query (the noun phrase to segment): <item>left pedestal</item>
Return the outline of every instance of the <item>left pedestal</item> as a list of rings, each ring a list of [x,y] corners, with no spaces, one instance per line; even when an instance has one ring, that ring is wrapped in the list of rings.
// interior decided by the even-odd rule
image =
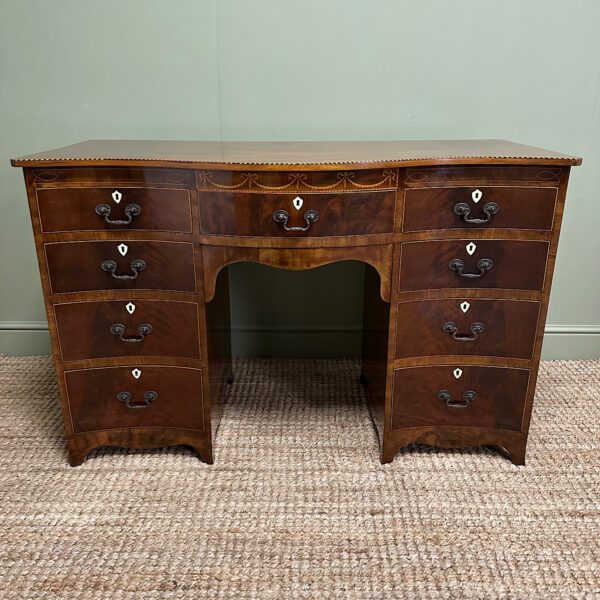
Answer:
[[[221,278],[218,301],[228,305],[224,311],[204,303],[201,248],[197,240],[198,224],[194,172],[182,169],[97,168],[24,169],[26,184],[67,437],[71,466],[81,464],[90,450],[103,446],[147,448],[181,445],[193,447],[204,462],[213,462],[212,442],[220,413],[219,406],[223,383],[230,374],[230,351],[228,342],[229,317],[227,279]]]

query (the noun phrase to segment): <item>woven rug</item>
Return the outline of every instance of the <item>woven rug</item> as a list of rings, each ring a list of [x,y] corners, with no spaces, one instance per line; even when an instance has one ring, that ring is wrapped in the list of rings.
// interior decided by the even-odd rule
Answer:
[[[525,467],[516,467],[492,450],[445,451],[417,447],[400,453],[393,464],[380,466],[375,435],[357,378],[359,364],[350,360],[239,360],[235,367],[236,377],[218,435],[215,466],[205,465],[184,448],[137,452],[108,449],[94,451],[80,468],[68,467],[54,376],[49,358],[0,358],[0,599],[47,599],[247,599],[528,598],[600,598],[600,439],[600,361],[543,362]]]

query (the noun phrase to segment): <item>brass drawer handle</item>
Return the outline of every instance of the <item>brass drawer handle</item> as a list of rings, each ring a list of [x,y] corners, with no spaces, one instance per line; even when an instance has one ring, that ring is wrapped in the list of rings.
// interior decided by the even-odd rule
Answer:
[[[456,341],[467,342],[475,341],[478,337],[485,329],[485,325],[480,322],[474,322],[468,327],[471,332],[471,335],[460,334],[458,326],[453,322],[447,322],[442,325],[442,330],[446,333],[450,334]]]
[[[462,218],[464,222],[472,224],[484,224],[489,223],[493,216],[499,213],[500,207],[496,202],[487,202],[482,208],[483,212],[487,217],[483,219],[479,218],[471,218],[470,216],[471,209],[467,203],[461,202],[455,205],[453,211],[454,213]]]
[[[306,226],[294,226],[290,227],[287,225],[290,215],[286,210],[280,209],[273,212],[273,220],[277,223],[282,224],[285,231],[293,232],[294,231],[300,231],[304,232],[308,231],[311,225],[319,220],[320,216],[319,212],[313,209],[307,210],[304,214],[304,219],[306,223]]]
[[[143,400],[134,401],[132,394],[127,391],[122,391],[117,394],[117,399],[122,402],[124,402],[127,408],[134,409],[139,409],[146,408],[154,401],[158,398],[159,394],[155,391],[146,391],[143,396]]]
[[[437,398],[445,402],[446,406],[453,408],[466,408],[470,405],[472,401],[476,399],[477,395],[476,391],[469,390],[465,391],[462,396],[462,400],[452,400],[452,394],[447,390],[440,390],[437,395]]]
[[[486,272],[493,268],[494,264],[491,259],[485,258],[478,260],[477,265],[479,272],[477,273],[466,273],[463,271],[465,266],[463,260],[455,258],[451,260],[448,265],[449,269],[458,273],[462,277],[470,279],[482,277]]]
[[[101,265],[102,270],[111,274],[112,278],[119,280],[134,280],[138,278],[140,272],[146,269],[146,262],[140,259],[135,259],[131,262],[130,266],[133,273],[130,275],[128,274],[120,275],[116,273],[118,266],[117,262],[113,260],[106,260]]]
[[[100,216],[104,217],[104,221],[108,224],[113,225],[128,225],[132,223],[133,218],[141,214],[141,207],[137,204],[134,203],[126,205],[124,209],[126,220],[112,220],[109,218],[111,213],[111,208],[108,204],[102,203],[95,206],[95,212]]]
[[[126,328],[123,324],[118,323],[111,325],[110,329],[110,333],[117,336],[122,342],[131,343],[139,343],[144,341],[145,337],[151,333],[153,328],[150,324],[144,323],[139,325],[137,329],[138,336],[126,337],[124,335]]]

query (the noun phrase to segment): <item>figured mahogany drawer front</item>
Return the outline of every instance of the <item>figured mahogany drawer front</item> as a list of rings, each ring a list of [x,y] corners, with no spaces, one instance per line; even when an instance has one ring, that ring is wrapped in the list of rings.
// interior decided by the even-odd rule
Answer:
[[[474,355],[528,359],[532,358],[540,307],[540,302],[526,301],[475,299],[471,298],[398,302],[398,315],[396,335],[396,358],[444,355]]]
[[[529,369],[450,365],[394,369],[392,408],[392,429],[434,426],[456,426],[485,427],[520,431],[530,373]]]
[[[38,188],[37,195],[42,232],[53,232],[83,230],[146,230],[184,232],[192,232],[191,206],[189,190],[164,188],[93,187],[71,188]]]
[[[66,371],[65,376],[67,395],[75,432],[81,432],[123,428],[150,427],[168,427],[204,430],[202,383],[202,372],[198,369],[171,367],[142,366],[138,367],[116,367]]]
[[[400,291],[453,288],[496,288],[530,290],[542,290],[544,286],[545,272],[549,245],[547,241],[481,240],[458,239],[453,240],[414,242],[402,243],[400,282]]]
[[[537,230],[552,230],[555,204],[557,196],[557,188],[547,187],[480,186],[478,187],[438,187],[405,189],[405,194],[403,224],[402,231],[409,232],[444,229],[471,228],[499,228]]]
[[[164,356],[200,359],[200,346],[198,328],[198,307],[196,303],[175,301],[137,300],[125,301],[76,302],[54,305],[62,359],[66,361],[112,357],[137,356]]]
[[[203,192],[199,193],[201,229],[204,234],[276,237],[316,237],[377,234],[394,232],[395,191],[370,191],[332,194],[313,193],[285,194],[270,194]]]
[[[124,289],[144,289],[167,290],[195,292],[196,287],[193,248],[193,244],[185,242],[128,241],[124,242],[111,241],[49,243],[44,245],[47,261],[52,292],[56,294],[82,291]]]

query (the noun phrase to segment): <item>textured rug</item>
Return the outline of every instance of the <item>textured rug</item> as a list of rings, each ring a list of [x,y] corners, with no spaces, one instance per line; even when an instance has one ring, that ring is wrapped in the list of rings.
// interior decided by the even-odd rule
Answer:
[[[400,453],[392,465],[379,465],[376,438],[357,378],[359,364],[349,360],[240,360],[218,436],[215,466],[206,466],[184,448],[140,452],[106,449],[93,452],[81,468],[68,467],[54,376],[49,358],[0,358],[0,599],[74,598],[89,599],[247,599],[594,598],[600,597],[600,361],[543,363],[532,424],[527,467],[517,467],[491,450],[444,451],[417,447]]]

